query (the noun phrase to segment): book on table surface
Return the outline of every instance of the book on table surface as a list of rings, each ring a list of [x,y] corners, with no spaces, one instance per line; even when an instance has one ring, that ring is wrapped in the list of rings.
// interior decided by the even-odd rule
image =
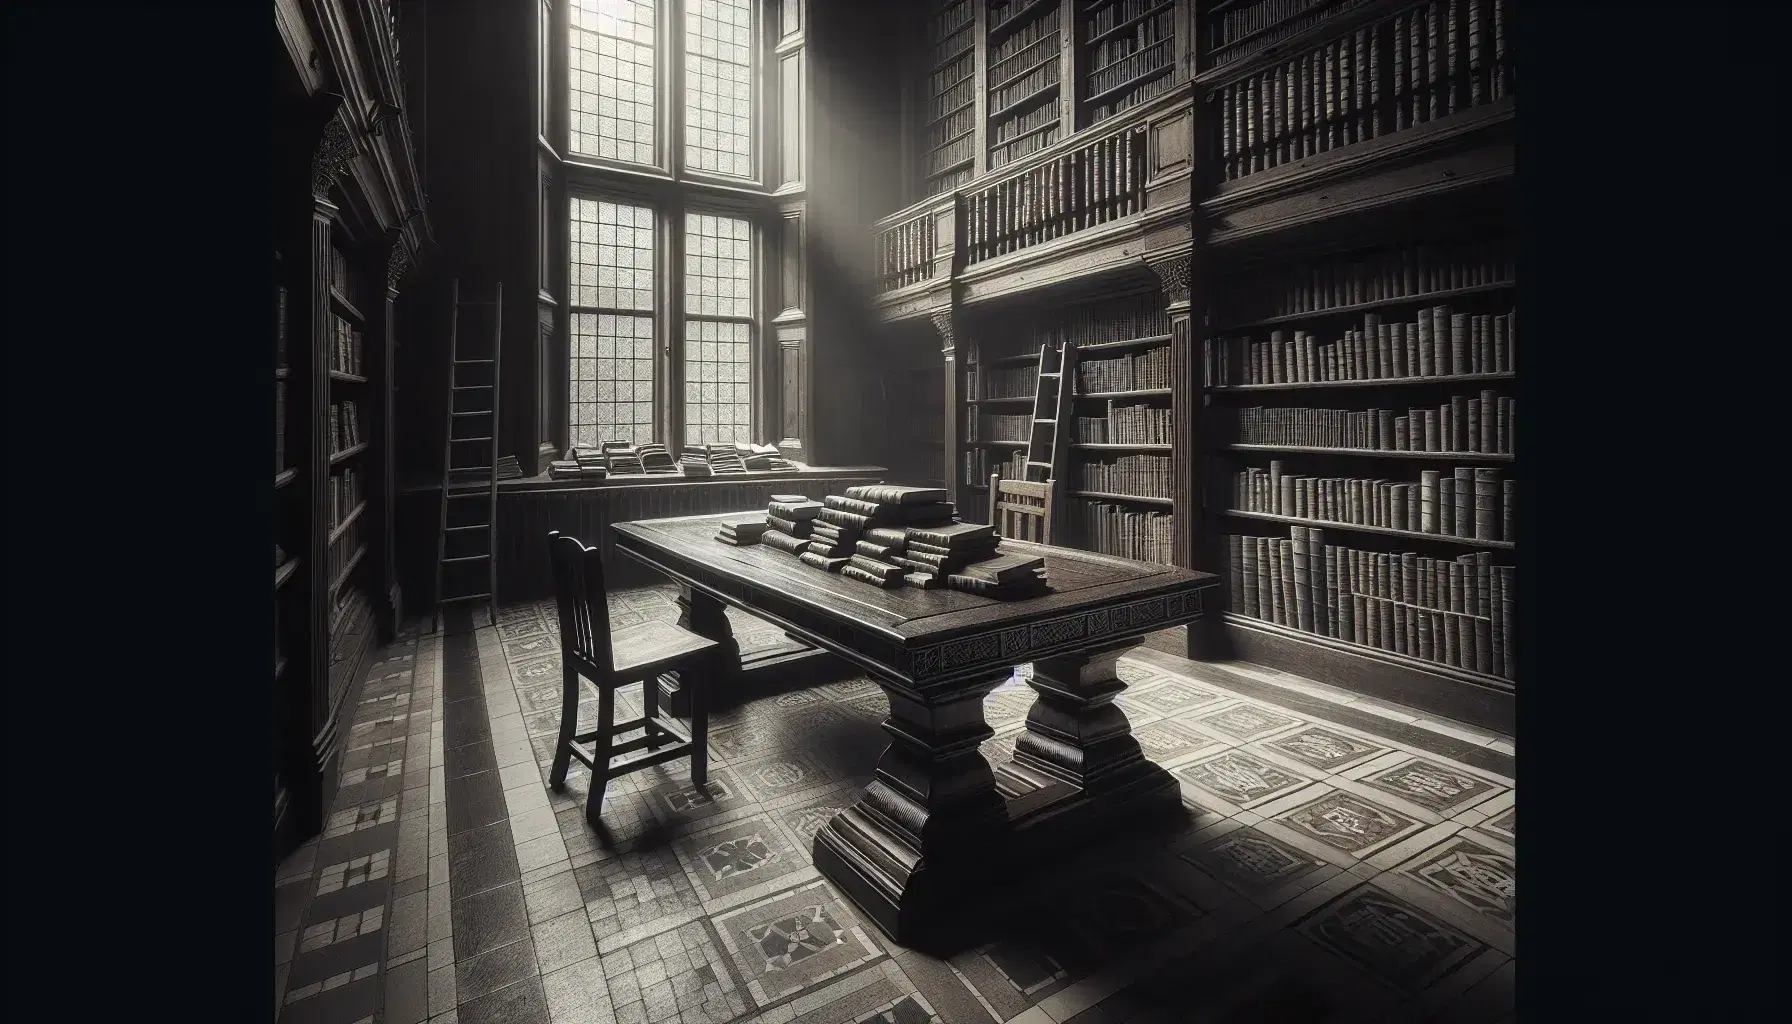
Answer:
[[[813,520],[825,506],[821,503],[807,500],[791,502],[773,499],[767,506],[768,513],[792,520]]]
[[[941,566],[936,565],[905,555],[893,555],[888,559],[891,563],[908,570],[912,573],[934,576],[942,576],[946,575]],[[954,565],[949,568],[955,569],[961,566]]]
[[[945,488],[918,487],[884,484],[860,485],[847,488],[844,493],[845,497],[882,504],[914,505],[946,501],[948,496]]]
[[[824,507],[817,515],[817,520],[838,526],[852,529],[860,532],[869,527],[882,524],[873,521],[872,517],[866,516],[832,507]]]
[[[871,558],[887,560],[890,556],[900,554],[903,549],[899,547],[876,543],[865,539],[861,539],[855,543],[855,553]]]
[[[836,540],[855,541],[862,536],[862,531],[851,527],[842,527],[836,524],[817,519],[809,521],[811,531],[815,536],[829,540]]]
[[[855,514],[869,519],[887,514],[887,510],[895,508],[877,502],[865,501],[840,495],[826,495],[823,500],[823,507]]]
[[[938,589],[944,585],[944,578],[940,576],[921,572],[907,572],[902,577],[902,581],[905,585],[919,589],[927,590]]]
[[[723,530],[755,540],[769,528],[765,518],[761,516],[752,517],[723,521],[721,525]]]
[[[929,566],[948,573],[955,573],[972,563],[980,561],[987,556],[974,553],[959,553],[941,554],[911,550],[906,551],[903,556],[892,556],[893,560],[898,557],[907,558],[910,563]]]
[[[854,550],[854,542],[832,542],[819,538],[812,538],[807,552],[830,558],[847,558]]]
[[[794,537],[790,534],[775,530],[768,529],[760,538],[761,543],[787,553],[800,555],[806,552],[811,541]]]
[[[955,574],[947,576],[947,584],[949,588],[977,595],[1005,599],[1018,599],[1039,596],[1050,591],[1044,576],[1036,576],[1031,579],[1002,584],[994,584],[978,578]]]
[[[768,513],[762,517],[764,522],[770,526],[788,533],[794,537],[803,538],[810,536],[812,531],[812,520],[794,520]]]
[[[1010,554],[968,564],[962,569],[960,574],[1000,584],[1018,581],[1036,575],[1044,570],[1044,558],[1040,556],[1027,556]]]
[[[793,503],[807,502],[811,500],[807,496],[799,494],[771,494],[769,500],[774,502]]]
[[[855,566],[864,572],[875,575],[882,579],[892,579],[903,575],[903,567],[884,562],[855,553],[848,558],[849,564]]]
[[[947,525],[951,523],[956,515],[956,508],[951,502],[893,506],[889,514],[891,520],[900,522],[908,526],[921,527],[930,527]]]
[[[885,589],[901,585],[902,577],[900,571],[893,575],[883,576],[867,571],[856,564],[849,562],[839,567],[839,572],[843,577],[852,579]]]
[[[869,542],[895,549],[900,549],[907,545],[908,540],[906,530],[896,527],[873,527],[863,532],[862,539]]]
[[[970,546],[986,538],[995,537],[993,527],[984,524],[955,523],[947,525],[927,527],[908,527],[908,536],[911,542],[937,545],[956,550]]]
[[[942,555],[977,555],[986,556],[995,552],[998,548],[1000,539],[993,534],[984,540],[976,542],[967,546],[955,547],[928,543],[910,538],[904,546],[909,552]]]
[[[750,546],[760,544],[762,539],[758,537],[746,538],[718,530],[715,539],[732,546]]]
[[[846,557],[831,557],[812,551],[805,551],[799,557],[805,563],[829,572],[836,572],[849,561]]]

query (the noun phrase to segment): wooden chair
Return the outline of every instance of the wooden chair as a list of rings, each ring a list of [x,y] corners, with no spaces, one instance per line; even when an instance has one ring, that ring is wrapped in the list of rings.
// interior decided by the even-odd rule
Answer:
[[[652,622],[611,630],[600,551],[556,531],[548,535],[559,616],[563,675],[563,711],[549,783],[556,792],[563,791],[571,759],[576,758],[592,770],[592,780],[586,804],[586,820],[602,833],[600,818],[604,793],[609,779],[690,755],[693,786],[703,787],[707,780],[707,738],[708,690],[718,652],[717,643],[670,623]],[[690,728],[671,716],[659,714],[657,676],[675,670],[691,695]],[[643,717],[624,722],[614,721],[616,689],[637,682],[643,683]],[[594,731],[576,733],[581,678],[599,692],[599,720]],[[643,748],[649,752],[615,765],[612,760]],[[617,735],[640,729],[643,735],[618,743]]]
[[[999,474],[991,474],[988,522],[1002,538],[1050,544],[1052,533],[1052,483],[1006,479],[1002,479]]]

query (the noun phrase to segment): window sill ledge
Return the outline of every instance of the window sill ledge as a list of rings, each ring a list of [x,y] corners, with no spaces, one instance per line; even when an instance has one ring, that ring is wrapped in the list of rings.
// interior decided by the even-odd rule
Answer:
[[[497,487],[500,495],[540,492],[597,491],[690,487],[726,486],[732,484],[774,482],[788,480],[798,489],[808,484],[830,480],[884,476],[889,470],[879,466],[812,467],[800,464],[789,470],[758,471],[693,478],[677,474],[618,474],[600,481],[584,479],[551,479],[544,473],[536,476],[499,481]],[[440,481],[414,481],[400,487],[400,495],[434,494],[441,491]]]

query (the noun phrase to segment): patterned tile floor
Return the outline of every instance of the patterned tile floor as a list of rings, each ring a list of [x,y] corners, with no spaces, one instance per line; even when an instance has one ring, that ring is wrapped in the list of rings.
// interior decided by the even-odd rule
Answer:
[[[1515,803],[1512,741],[1249,666],[1204,666],[1145,649],[1121,662],[1128,689],[1119,699],[1149,755],[1182,782],[1187,817],[1160,830],[1120,837],[1026,880],[989,910],[987,934],[946,960],[894,946],[855,913],[809,863],[814,832],[866,782],[882,749],[883,695],[864,678],[760,699],[715,715],[708,791],[691,788],[680,761],[612,782],[603,811],[617,845],[601,850],[582,815],[587,775],[575,765],[566,795],[544,787],[558,713],[557,647],[547,607],[504,608],[497,627],[402,639],[372,669],[347,746],[343,791],[326,831],[277,870],[276,1015],[281,1022],[532,1022],[896,1024],[1392,1021],[1492,1024],[1513,1019]],[[989,697],[987,755],[1005,758],[1022,727],[1031,693],[1018,677]],[[645,588],[612,596],[617,624],[677,615],[669,588]],[[744,650],[778,645],[774,627],[730,611]]]

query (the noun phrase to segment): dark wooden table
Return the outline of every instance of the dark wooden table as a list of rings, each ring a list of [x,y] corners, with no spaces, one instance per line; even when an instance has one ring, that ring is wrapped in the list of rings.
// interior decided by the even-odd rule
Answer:
[[[1204,594],[1220,584],[1215,575],[1058,547],[1003,541],[1002,551],[1044,555],[1052,593],[1020,601],[1000,601],[949,590],[881,589],[804,565],[791,555],[763,546],[733,547],[715,540],[718,524],[734,514],[615,523],[615,548],[667,574],[681,586],[681,624],[733,648],[723,604],[733,604],[862,667],[884,688],[891,707],[883,728],[893,737],[867,790],[816,834],[814,864],[898,943],[911,944],[952,905],[1018,864],[1061,855],[1115,826],[1180,806],[1178,786],[1168,773],[1145,758],[1114,698],[1125,687],[1116,674],[1116,661],[1148,633],[1199,619]],[[991,769],[978,747],[992,732],[983,717],[984,698],[1028,661],[1036,697],[1011,761]]]

